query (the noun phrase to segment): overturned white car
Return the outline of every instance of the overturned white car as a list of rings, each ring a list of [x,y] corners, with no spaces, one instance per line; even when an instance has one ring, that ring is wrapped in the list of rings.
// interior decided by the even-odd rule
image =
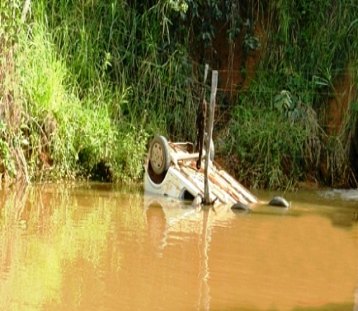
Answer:
[[[183,200],[192,200],[195,205],[201,204],[204,193],[204,168],[197,169],[197,161],[199,157],[199,153],[193,152],[194,148],[193,143],[178,143],[168,142],[165,137],[156,135],[153,139],[150,145],[148,155],[145,164],[144,186],[145,192],[159,195],[168,196]],[[289,205],[287,201],[281,197],[275,197],[269,202],[262,202],[224,170],[220,168],[213,161],[213,151],[211,149],[208,170],[208,179],[210,200],[214,205],[221,204],[229,205],[232,208],[247,210],[258,204],[266,204],[283,207],[288,207]]]

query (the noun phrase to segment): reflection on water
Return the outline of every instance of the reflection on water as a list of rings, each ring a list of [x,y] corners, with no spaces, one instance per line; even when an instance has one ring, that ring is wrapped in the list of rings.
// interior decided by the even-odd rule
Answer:
[[[336,193],[297,193],[286,196],[293,202],[293,208],[289,210],[260,207],[250,214],[236,214],[225,208],[198,210],[186,204],[167,199],[142,195],[140,189],[128,191],[104,184],[74,184],[25,187],[0,191],[0,310],[216,310],[358,310],[358,241],[357,216],[358,200],[346,200]],[[259,193],[260,197],[271,197],[270,193]]]
[[[347,190],[337,189],[332,189],[334,190],[321,191],[320,195],[321,194],[324,197],[329,198],[329,199],[337,197],[342,199],[345,200],[354,201],[358,201],[358,189],[351,189]]]

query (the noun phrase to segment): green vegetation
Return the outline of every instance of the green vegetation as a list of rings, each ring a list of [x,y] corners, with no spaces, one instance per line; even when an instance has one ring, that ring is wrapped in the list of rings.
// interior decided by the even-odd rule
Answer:
[[[300,181],[312,180],[335,186],[357,185],[354,175],[356,150],[352,149],[352,142],[357,140],[356,136],[358,57],[358,23],[357,6],[354,1],[346,0],[337,2],[331,1],[283,1],[264,3],[258,8],[251,7],[258,15],[253,22],[261,25],[265,32],[261,36],[261,60],[257,66],[255,76],[247,89],[241,92],[231,115],[227,145],[224,150],[238,157],[239,164],[236,168],[240,176],[247,178],[247,183],[261,187],[279,188],[291,187]]]
[[[358,21],[356,4],[353,0],[295,2],[283,0],[277,2],[190,0],[130,1],[78,1],[50,0],[30,1],[30,10],[25,14],[21,0],[5,0],[0,5],[0,173],[3,179],[24,177],[29,180],[87,177],[101,180],[130,181],[140,178],[148,137],[158,131],[174,140],[195,139],[195,112],[199,101],[203,64],[207,62],[222,71],[235,70],[243,81],[250,76],[249,83],[238,82],[234,96],[219,91],[219,113],[225,112],[225,121],[217,126],[219,155],[233,165],[228,167],[247,184],[257,187],[292,188],[300,181],[311,180],[323,182],[328,185],[353,185],[358,169],[351,159],[356,156],[357,98]],[[248,60],[256,57],[255,73],[250,72]],[[233,55],[239,52],[240,64],[234,68]],[[334,104],[341,110],[332,122]],[[218,46],[218,39],[226,42],[228,46]],[[220,49],[229,49],[227,54],[220,53]],[[217,55],[228,55],[226,61]]]
[[[302,176],[301,157],[304,151],[305,138],[308,134],[303,127],[292,122],[287,122],[286,118],[278,112],[268,108],[253,107],[250,105],[240,105],[236,110],[232,118],[240,122],[232,122],[230,126],[230,135],[225,143],[232,148],[228,153],[237,155],[239,160],[233,168],[238,176],[242,176],[242,182],[250,184],[254,187],[261,187],[272,188],[278,185],[284,185],[289,188],[293,186],[292,181]]]
[[[19,19],[21,11],[20,1],[8,1],[1,8],[3,37],[11,29],[10,38],[4,37],[0,41],[11,50],[11,57],[3,53],[7,62],[11,62],[11,72],[6,64],[0,67],[13,81],[13,85],[5,90],[14,94],[9,103],[4,95],[0,103],[5,109],[17,106],[16,116],[4,116],[8,121],[3,132],[4,141],[0,150],[4,154],[1,173],[5,176],[21,175],[34,180],[52,178],[92,177],[103,180],[128,181],[140,178],[148,134],[169,131],[178,137],[190,135],[185,125],[194,124],[195,116],[191,112],[194,106],[191,89],[191,66],[184,46],[170,43],[168,11],[177,12],[181,7],[172,7],[166,3],[159,3],[152,7],[120,1],[105,2],[101,1],[83,2],[53,1],[32,1],[31,13],[24,24]],[[9,154],[12,149],[19,154],[14,165]],[[9,146],[8,141],[17,143]],[[11,122],[15,127],[8,128]],[[13,123],[11,118],[17,118]]]

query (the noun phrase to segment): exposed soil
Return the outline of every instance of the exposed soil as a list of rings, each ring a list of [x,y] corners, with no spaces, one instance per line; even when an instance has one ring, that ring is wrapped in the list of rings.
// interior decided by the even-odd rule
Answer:
[[[357,90],[348,66],[344,73],[336,79],[333,89],[334,89],[334,95],[328,99],[327,105],[326,116],[326,128],[327,134],[332,135],[338,135],[344,126],[350,105],[357,96]]]
[[[358,124],[351,126],[347,123],[349,120],[351,112],[351,106],[357,97],[357,87],[351,72],[350,66],[348,65],[345,71],[337,77],[333,87],[333,96],[329,97],[325,106],[326,108],[324,112],[325,118],[324,118],[326,133],[330,136],[338,136],[343,134],[347,135],[347,143],[349,148],[350,166],[351,172],[353,172],[353,177],[351,173],[347,177],[347,186],[352,186],[357,182],[358,170],[358,165],[357,161],[358,153],[358,139],[357,135]],[[323,178],[328,179],[330,174],[327,161],[321,161],[320,167]]]
[[[227,33],[227,26],[217,27],[218,31],[216,36],[213,40],[212,48],[204,52],[212,61],[211,66],[219,71],[218,96],[218,101],[216,117],[216,127],[219,131],[225,127],[230,117],[231,108],[239,93],[249,88],[251,81],[255,78],[255,74],[264,52],[267,48],[268,34],[265,30],[264,22],[265,18],[259,17],[254,29],[254,36],[259,39],[260,45],[259,49],[247,51],[244,47],[245,30],[233,41],[229,41]],[[350,69],[348,65],[344,73],[336,78],[333,88],[333,96],[327,98],[326,104],[323,112],[324,118],[320,121],[324,123],[324,127],[328,136],[336,136],[342,134],[346,127],[351,106],[358,94],[356,85]],[[351,145],[350,156],[351,164],[351,168],[355,173],[358,177],[358,141],[357,137],[358,133],[358,122],[355,129],[354,126],[348,134],[347,143]],[[320,173],[323,180],[330,180],[330,175],[329,162],[322,159],[320,166]],[[313,178],[304,182],[299,187],[317,188],[318,184],[317,179]],[[228,167],[232,166],[232,160],[228,159],[224,166]],[[351,182],[348,179],[346,187]],[[314,172],[311,176],[318,176]],[[353,175],[353,179],[357,179]]]
[[[245,31],[241,32],[239,36],[233,41],[229,41],[227,33],[227,27],[222,27],[213,41],[213,65],[219,72],[219,76],[218,91],[225,93],[230,100],[241,90],[248,88],[255,75],[256,69],[261,59],[263,48],[266,44],[267,40],[267,36],[262,25],[257,23],[254,29],[254,36],[260,41],[260,48],[253,50],[247,51],[244,47],[243,43],[245,35]]]

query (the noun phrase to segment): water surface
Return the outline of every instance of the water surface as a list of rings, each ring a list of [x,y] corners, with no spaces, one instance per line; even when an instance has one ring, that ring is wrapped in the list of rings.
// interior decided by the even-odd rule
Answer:
[[[16,188],[0,192],[0,310],[223,310],[358,310],[358,191],[336,191],[303,192],[285,195],[292,203],[291,209],[260,207],[250,214],[234,213],[230,209],[198,210],[187,204],[151,196],[143,196],[141,189],[128,190],[102,184],[59,184]],[[273,194],[261,192],[258,197],[268,200]]]

